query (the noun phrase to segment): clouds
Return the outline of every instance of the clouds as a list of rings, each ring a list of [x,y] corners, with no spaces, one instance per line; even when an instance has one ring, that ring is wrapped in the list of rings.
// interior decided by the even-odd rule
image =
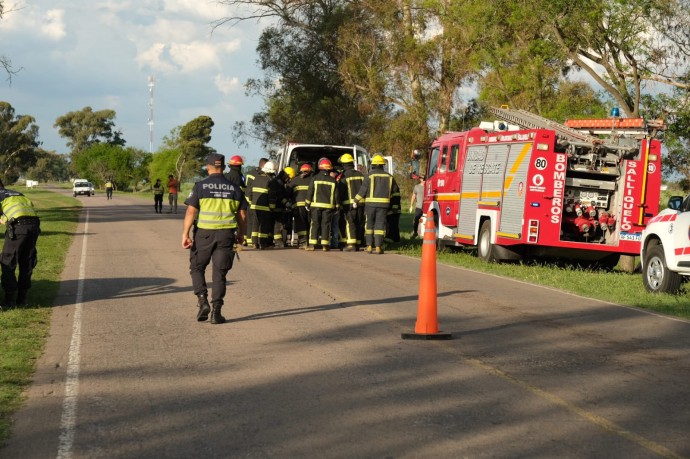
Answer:
[[[242,87],[243,82],[260,74],[255,62],[255,49],[261,30],[255,22],[211,29],[211,22],[232,15],[232,11],[214,0],[47,0],[29,0],[0,20],[0,54],[8,56],[20,71],[9,86],[0,79],[0,99],[10,102],[18,113],[34,115],[39,123],[41,139],[45,148],[66,152],[64,141],[51,126],[59,115],[88,106],[96,110],[109,108],[117,110],[116,124],[123,129],[127,144],[148,150],[148,75],[156,76],[155,139],[160,139],[173,128],[201,115],[211,116],[216,123],[211,144],[221,152],[234,148],[229,128],[237,121],[246,121],[261,108],[261,101],[247,98]]]

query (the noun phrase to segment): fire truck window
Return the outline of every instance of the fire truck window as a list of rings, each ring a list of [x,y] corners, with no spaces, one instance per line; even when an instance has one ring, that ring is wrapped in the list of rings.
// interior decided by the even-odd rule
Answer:
[[[440,153],[440,147],[436,147],[432,149],[429,161],[429,171],[427,175],[427,179],[435,175],[438,170],[438,165]]]
[[[450,160],[449,168],[449,172],[453,172],[457,170],[457,164],[459,149],[459,145],[452,145],[451,147]]]
[[[447,165],[448,147],[444,145],[442,152],[440,163],[440,172],[443,172],[442,173],[447,171]]]

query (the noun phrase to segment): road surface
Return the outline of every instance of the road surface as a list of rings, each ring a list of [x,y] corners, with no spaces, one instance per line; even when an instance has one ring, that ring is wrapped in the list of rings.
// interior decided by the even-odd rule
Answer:
[[[198,323],[188,271],[188,253],[180,247],[183,214],[155,214],[151,203],[120,196],[108,202],[102,194],[81,198],[84,208],[52,317],[51,333],[24,407],[17,413],[10,443],[0,451],[0,457],[145,458],[381,457],[604,458],[690,457],[690,322],[444,265],[438,267],[438,310],[440,327],[455,338],[448,341],[408,341],[400,338],[415,327],[420,260],[402,256],[336,252],[310,253],[293,249],[266,251],[245,250],[231,272],[225,309],[227,324]]]

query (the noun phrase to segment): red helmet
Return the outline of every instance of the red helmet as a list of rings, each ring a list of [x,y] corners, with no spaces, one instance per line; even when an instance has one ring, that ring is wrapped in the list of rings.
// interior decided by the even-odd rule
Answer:
[[[321,170],[332,170],[332,165],[331,161],[327,158],[321,158],[318,163],[318,169]]]
[[[313,170],[311,165],[308,163],[304,163],[300,168],[300,172],[309,172]]]
[[[228,163],[231,166],[242,166],[243,164],[243,159],[241,156],[237,155],[231,157]]]

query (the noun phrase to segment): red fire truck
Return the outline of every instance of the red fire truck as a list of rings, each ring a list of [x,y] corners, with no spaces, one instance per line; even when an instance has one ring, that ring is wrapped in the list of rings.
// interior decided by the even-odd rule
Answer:
[[[424,212],[433,211],[437,224],[439,246],[476,246],[480,258],[487,261],[512,260],[528,257],[539,257],[589,261],[608,267],[614,267],[621,255],[639,255],[641,234],[646,224],[658,211],[661,180],[661,143],[655,137],[659,122],[648,123],[641,119],[572,120],[563,125],[521,110],[492,108],[492,113],[503,121],[484,123],[470,131],[446,133],[434,141],[430,149],[426,173]]]

